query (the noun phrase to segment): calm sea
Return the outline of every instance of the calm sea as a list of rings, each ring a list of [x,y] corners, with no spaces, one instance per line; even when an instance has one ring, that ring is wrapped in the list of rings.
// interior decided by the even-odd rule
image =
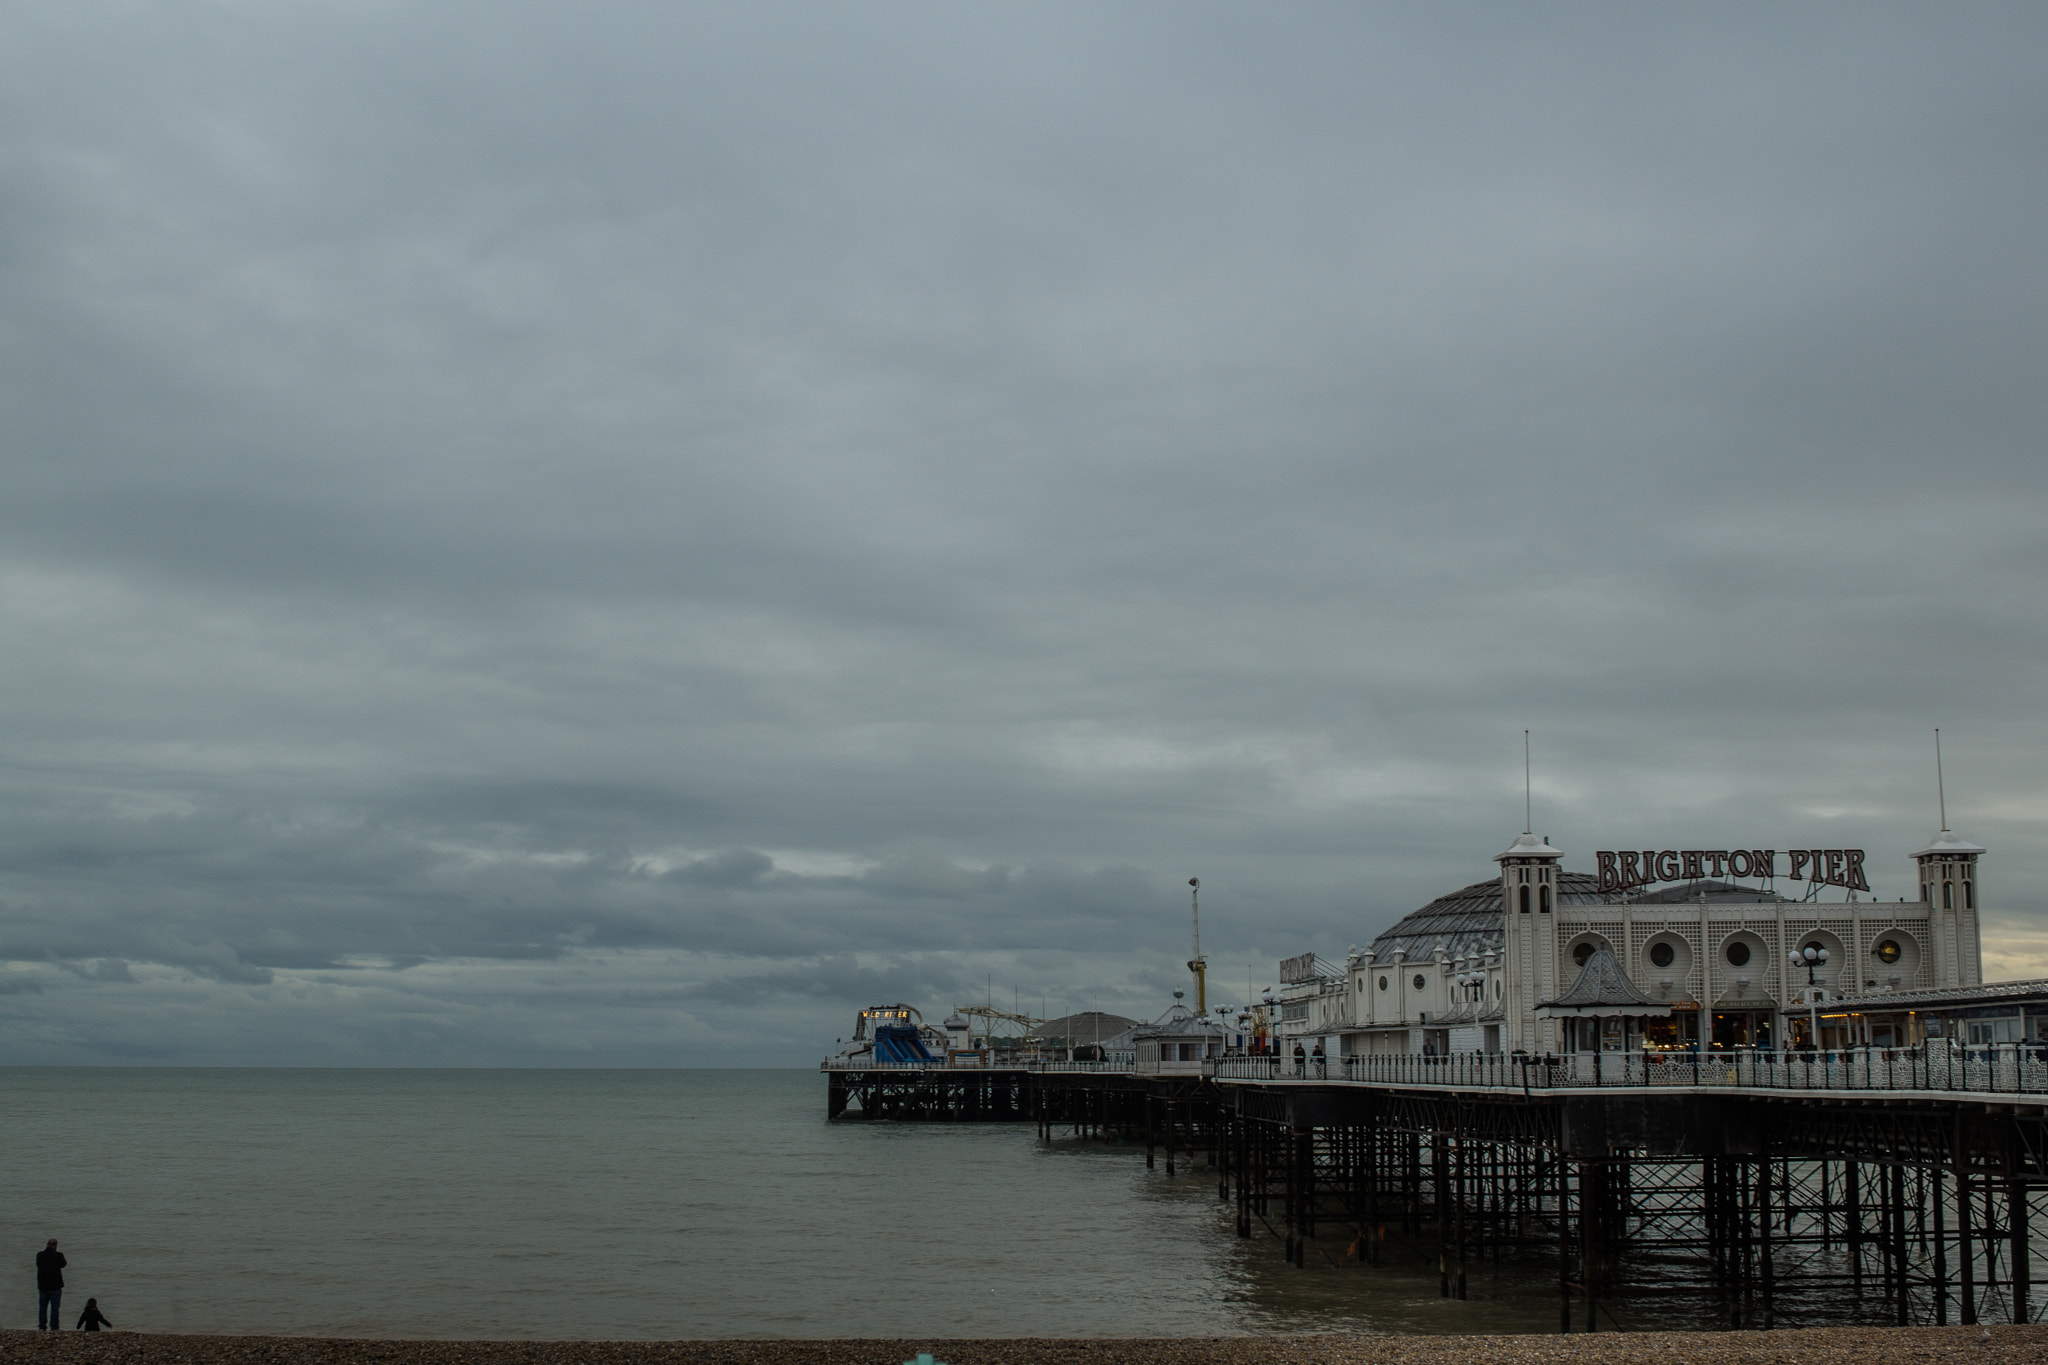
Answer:
[[[71,1261],[64,1305],[73,1318],[91,1294],[118,1326],[143,1330],[434,1337],[637,1338],[792,1336],[1225,1335],[1249,1331],[1554,1331],[1556,1309],[1545,1284],[1474,1284],[1471,1302],[1440,1301],[1432,1268],[1419,1260],[1407,1271],[1285,1267],[1271,1238],[1240,1242],[1209,1170],[1145,1171],[1142,1152],[1082,1143],[1037,1144],[1030,1125],[938,1126],[825,1122],[825,1079],[814,1071],[0,1069],[7,1151],[0,1177],[0,1246],[15,1249],[14,1292],[0,1294],[0,1325],[34,1324],[33,1253],[54,1235]]]

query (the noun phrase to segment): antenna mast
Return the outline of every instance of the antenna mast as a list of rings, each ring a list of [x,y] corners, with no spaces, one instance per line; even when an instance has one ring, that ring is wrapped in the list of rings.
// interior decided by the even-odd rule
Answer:
[[[1939,727],[1935,727],[1934,731],[1937,766],[1937,783],[1941,825],[1941,832],[1948,832],[1949,828],[1946,817],[1945,806],[1945,788],[1943,783],[1939,733]]]
[[[1206,963],[1201,953],[1199,938],[1199,878],[1190,878],[1188,883],[1191,889],[1191,915],[1193,956],[1187,965],[1194,976],[1195,990],[1197,1001],[1197,1014],[1205,1017],[1207,1012],[1205,991]]]
[[[1533,828],[1531,796],[1529,730],[1525,728],[1524,734],[1525,740],[1525,834],[1531,833]]]

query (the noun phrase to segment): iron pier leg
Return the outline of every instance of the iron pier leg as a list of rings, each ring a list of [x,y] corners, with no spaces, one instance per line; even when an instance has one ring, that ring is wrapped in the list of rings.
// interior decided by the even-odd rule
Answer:
[[[1960,1321],[1965,1325],[1975,1325],[1977,1321],[1975,1281],[1975,1263],[1976,1255],[1972,1207],[1973,1191],[1970,1178],[1966,1171],[1959,1171],[1957,1179],[1958,1247],[1961,1277]]]
[[[1772,1162],[1767,1154],[1759,1162],[1759,1185],[1757,1198],[1760,1272],[1763,1325],[1767,1331],[1774,1327],[1774,1296],[1775,1284],[1771,1234],[1772,1228]]]
[[[1561,1151],[1557,1156],[1554,1167],[1557,1187],[1557,1230],[1559,1263],[1560,1333],[1568,1334],[1572,1331],[1573,1286],[1571,1271],[1570,1193],[1568,1183],[1568,1169]]]
[[[2013,1279],[2012,1310],[2014,1324],[2024,1324],[2031,1320],[2029,1300],[2030,1278],[2028,1209],[2028,1194],[2026,1182],[2016,1175],[2009,1185],[2010,1255]]]
[[[1937,1163],[1930,1168],[1933,1221],[1933,1289],[1935,1322],[1937,1326],[1948,1326],[1948,1298],[1944,1197],[1941,1166]]]
[[[1893,1166],[1893,1270],[1897,1300],[1896,1325],[1903,1326],[1910,1325],[1910,1287],[1908,1268],[1910,1263],[1906,1211],[1907,1171],[1902,1161]]]
[[[1853,1160],[1844,1161],[1844,1215],[1845,1239],[1851,1265],[1852,1287],[1854,1294],[1860,1298],[1862,1291],[1863,1253],[1863,1229],[1859,1164]]]

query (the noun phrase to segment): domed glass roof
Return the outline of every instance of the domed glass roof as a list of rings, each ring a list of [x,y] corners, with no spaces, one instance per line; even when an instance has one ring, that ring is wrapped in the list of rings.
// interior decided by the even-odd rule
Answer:
[[[1496,877],[1444,895],[1401,919],[1372,942],[1377,965],[1389,962],[1397,949],[1405,949],[1408,960],[1432,957],[1440,945],[1452,956],[1469,956],[1501,948],[1503,940],[1501,881]],[[1558,871],[1560,903],[1567,906],[1609,904],[1623,899],[1618,893],[1600,893],[1595,875]]]

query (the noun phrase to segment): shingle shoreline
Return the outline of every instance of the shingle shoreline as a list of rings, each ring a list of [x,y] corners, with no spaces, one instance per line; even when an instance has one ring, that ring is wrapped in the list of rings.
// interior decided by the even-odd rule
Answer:
[[[1648,1365],[1906,1365],[1926,1361],[1979,1365],[2037,1365],[2048,1360],[2048,1325],[1932,1328],[1837,1328],[1764,1332],[1601,1333],[1592,1335],[1400,1336],[1335,1335],[1114,1339],[819,1339],[632,1341],[477,1341],[0,1331],[0,1362],[197,1365],[201,1362],[243,1362],[247,1365],[350,1365],[360,1361],[396,1365],[873,1365],[899,1365],[923,1352],[948,1365]]]

